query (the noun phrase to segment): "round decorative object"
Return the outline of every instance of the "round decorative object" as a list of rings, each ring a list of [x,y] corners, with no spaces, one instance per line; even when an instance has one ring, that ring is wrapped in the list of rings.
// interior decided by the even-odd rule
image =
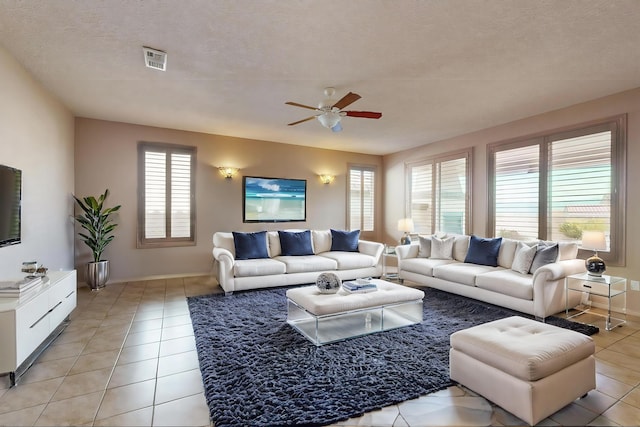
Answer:
[[[606,266],[604,262],[601,258],[596,255],[589,257],[585,262],[585,266],[589,275],[598,277],[602,275],[606,270]]]
[[[326,293],[328,294],[335,293],[339,290],[341,285],[341,281],[339,277],[334,273],[329,272],[325,272],[320,274],[317,278],[316,283],[318,290],[322,293]]]

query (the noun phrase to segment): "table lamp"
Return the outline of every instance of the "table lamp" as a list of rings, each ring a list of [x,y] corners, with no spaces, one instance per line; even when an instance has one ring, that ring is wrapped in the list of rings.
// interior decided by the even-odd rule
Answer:
[[[604,232],[594,231],[583,231],[582,238],[582,248],[589,249],[596,251],[594,255],[585,260],[585,265],[589,275],[599,277],[605,272],[606,266],[603,260],[598,255],[598,250],[606,250],[607,248],[606,240]]]
[[[414,228],[414,224],[412,218],[405,218],[398,221],[398,230],[404,232],[404,234],[400,241],[400,245],[406,245],[411,243],[410,232],[413,232]]]

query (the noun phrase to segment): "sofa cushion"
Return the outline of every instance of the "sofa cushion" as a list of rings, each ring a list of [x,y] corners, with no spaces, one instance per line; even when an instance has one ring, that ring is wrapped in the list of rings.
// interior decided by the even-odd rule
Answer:
[[[419,235],[419,246],[418,257],[421,258],[429,258],[431,254],[431,237],[429,236],[425,236]]]
[[[347,231],[337,230],[331,229],[331,251],[337,251],[358,252],[358,245],[360,230]]]
[[[453,259],[453,245],[455,241],[455,237],[453,236],[442,238],[442,239],[436,236],[432,236],[431,241],[431,249],[430,258],[435,259]]]
[[[500,267],[493,267],[481,265],[456,262],[449,264],[433,267],[433,277],[458,283],[473,286],[475,285],[476,275],[494,271]]]
[[[297,256],[314,255],[311,240],[311,234],[310,230],[307,230],[299,232],[278,231],[280,242],[282,256]]]
[[[498,267],[498,260],[497,260],[502,240],[502,238],[482,238],[472,235],[470,238],[469,247],[464,262],[468,263]]]
[[[537,250],[530,269],[530,273],[534,274],[536,270],[544,265],[556,262],[558,258],[558,244],[556,243],[548,245],[544,242],[542,242],[537,245]]]
[[[424,258],[409,258],[402,260],[401,268],[403,272],[405,271],[428,276],[433,276],[433,268],[437,266],[454,263],[457,261],[453,260],[447,260]]]
[[[511,268],[516,251],[516,248],[518,241],[508,238],[503,238],[498,256],[498,266],[505,268]]]
[[[500,270],[485,273],[478,275],[475,283],[477,287],[510,296],[527,300],[533,300],[533,276],[526,274],[521,274],[509,269],[498,269]]]
[[[286,272],[289,274],[293,273],[318,272],[336,270],[338,267],[338,263],[334,260],[322,256],[314,255],[304,255],[300,256],[280,256],[274,259],[286,265]]]
[[[376,265],[376,258],[373,256],[361,253],[338,251],[332,251],[319,254],[319,256],[327,258],[336,261],[338,270],[345,270],[372,267]]]
[[[267,242],[266,231],[262,231],[258,232],[249,233],[237,232],[232,232],[234,243],[235,255],[235,259],[239,260],[243,260],[265,258],[269,258],[267,247]]]
[[[453,259],[458,260],[456,261],[464,262],[468,250],[470,239],[470,235],[459,235],[452,235],[455,239],[453,249]]]
[[[215,232],[213,236],[213,243],[214,247],[217,247],[228,250],[230,252],[235,256],[235,248],[233,234],[230,232]]]
[[[578,255],[578,242],[559,242],[558,245],[559,252],[557,261],[576,259]]]
[[[537,251],[537,246],[530,246],[523,242],[518,242],[516,251],[511,268],[512,270],[521,274],[527,274],[530,269]]]
[[[314,252],[317,256],[317,254],[330,251],[332,242],[330,230],[311,230],[312,242]]]
[[[286,266],[282,262],[269,258],[259,259],[236,260],[233,267],[235,277],[247,277],[260,276],[284,274],[286,271]]]
[[[277,231],[268,231],[267,236],[269,247],[268,246],[270,258],[273,258],[281,255],[281,249],[279,235]]]

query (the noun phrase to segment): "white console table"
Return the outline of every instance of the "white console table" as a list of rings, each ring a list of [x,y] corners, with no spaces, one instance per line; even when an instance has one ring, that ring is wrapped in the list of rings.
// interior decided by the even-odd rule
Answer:
[[[42,285],[40,290],[27,298],[0,298],[0,373],[9,373],[12,386],[16,385],[20,377],[31,365],[42,352],[66,327],[69,315],[76,306],[77,298],[77,291],[76,271],[55,271],[48,274],[49,282]]]

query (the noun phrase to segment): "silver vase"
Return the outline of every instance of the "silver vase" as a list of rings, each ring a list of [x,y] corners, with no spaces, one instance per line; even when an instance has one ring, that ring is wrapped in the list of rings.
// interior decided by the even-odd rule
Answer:
[[[91,290],[98,290],[105,287],[109,277],[109,263],[108,259],[103,261],[93,262],[89,262],[87,266],[87,274],[86,279],[87,283]]]

